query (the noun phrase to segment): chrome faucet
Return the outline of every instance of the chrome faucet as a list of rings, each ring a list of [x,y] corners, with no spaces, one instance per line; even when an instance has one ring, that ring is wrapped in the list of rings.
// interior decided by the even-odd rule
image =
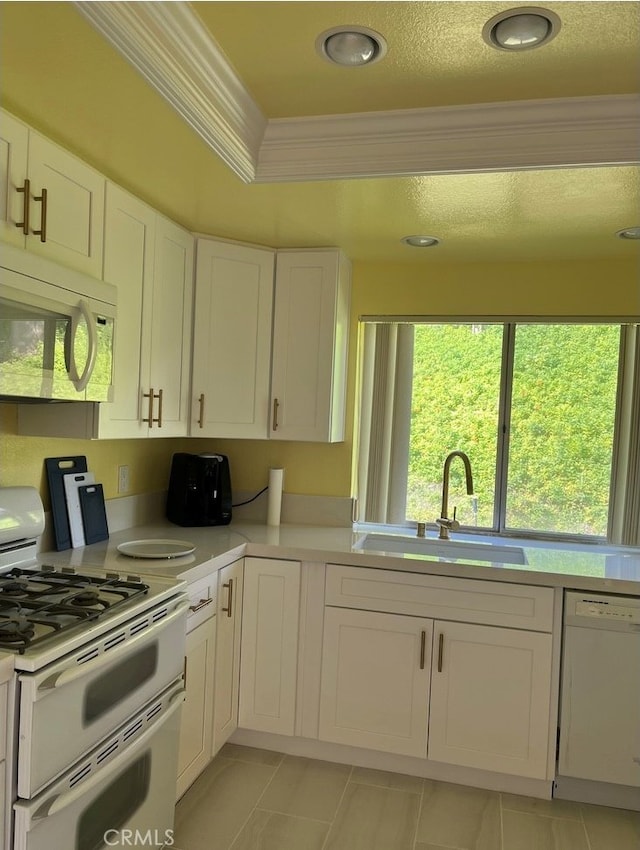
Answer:
[[[442,496],[441,517],[435,521],[439,528],[439,539],[444,540],[450,540],[449,534],[450,530],[456,530],[461,526],[456,519],[456,514],[457,508],[454,507],[453,519],[448,518],[448,506],[449,484],[450,465],[454,457],[460,457],[464,464],[465,468],[467,495],[473,495],[473,481],[470,461],[467,455],[461,451],[453,451],[447,457],[444,463],[443,475]]]

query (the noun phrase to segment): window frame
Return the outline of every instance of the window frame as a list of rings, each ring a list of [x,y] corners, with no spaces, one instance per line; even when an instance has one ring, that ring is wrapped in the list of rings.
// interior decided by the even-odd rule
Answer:
[[[374,346],[366,332],[367,325],[466,324],[500,324],[503,328],[496,453],[496,477],[492,528],[463,526],[460,531],[469,533],[570,542],[619,544],[640,546],[640,389],[640,317],[604,316],[600,317],[568,316],[538,317],[520,316],[363,316],[359,317],[360,374],[368,374],[368,380],[360,381],[359,434],[354,443],[355,494],[357,501],[357,521],[359,525],[389,525],[402,528],[416,528],[417,522],[407,520],[398,521],[398,506],[389,500],[406,484],[408,457],[400,464],[397,451],[385,457],[388,468],[386,475],[375,477],[383,480],[387,502],[386,514],[382,519],[364,520],[365,501],[371,502],[365,453],[360,451],[360,446],[370,447],[369,437],[363,433],[366,422],[379,424],[381,420],[368,393],[376,381],[371,361]],[[510,424],[516,330],[519,324],[567,325],[572,324],[603,324],[620,326],[616,407],[614,421],[609,506],[606,537],[522,529],[506,529],[506,519]],[[393,397],[390,401],[388,387],[383,417],[401,435],[409,428],[411,417],[411,393],[399,394],[399,404]],[[390,358],[395,365],[407,361],[392,351]],[[435,518],[426,526],[436,529]],[[397,442],[386,434],[387,443]]]

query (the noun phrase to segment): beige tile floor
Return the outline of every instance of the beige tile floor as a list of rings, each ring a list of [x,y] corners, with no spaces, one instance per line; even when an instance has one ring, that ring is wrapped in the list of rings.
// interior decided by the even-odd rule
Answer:
[[[640,850],[640,813],[560,801],[547,801],[303,758],[228,744],[177,804],[174,850]]]

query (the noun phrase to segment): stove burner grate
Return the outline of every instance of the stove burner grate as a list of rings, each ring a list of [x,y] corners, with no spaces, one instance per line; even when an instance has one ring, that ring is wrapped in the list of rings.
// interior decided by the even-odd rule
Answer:
[[[138,581],[126,581],[116,576],[107,578],[55,572],[46,567],[44,571],[15,569],[0,576],[0,647],[15,650],[21,653],[59,633],[100,618],[114,609],[148,592],[150,586]]]

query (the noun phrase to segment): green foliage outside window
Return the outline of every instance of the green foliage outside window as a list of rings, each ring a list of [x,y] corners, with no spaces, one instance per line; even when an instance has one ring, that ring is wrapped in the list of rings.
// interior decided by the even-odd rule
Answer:
[[[555,325],[533,324],[516,327],[505,526],[511,528],[574,534],[606,535],[618,367],[619,327],[610,325]],[[440,513],[442,469],[446,455],[455,448],[467,452],[473,465],[475,497],[466,496],[462,463],[452,462],[450,506],[457,505],[460,523],[483,528],[493,527],[497,461],[503,334],[502,324],[415,325],[413,387],[407,498],[407,519],[433,521]]]

